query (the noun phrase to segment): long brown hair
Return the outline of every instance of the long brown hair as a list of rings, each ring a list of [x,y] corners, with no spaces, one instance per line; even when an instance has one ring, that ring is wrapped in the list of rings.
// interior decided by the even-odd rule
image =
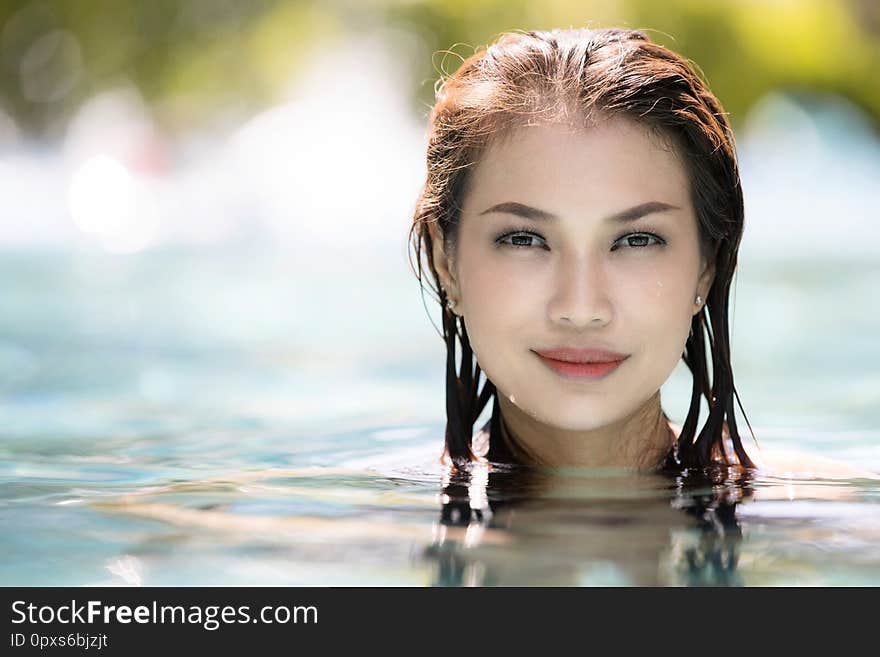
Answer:
[[[594,117],[622,117],[647,127],[670,142],[684,163],[697,218],[702,252],[715,266],[715,277],[704,306],[693,318],[683,357],[694,378],[690,406],[679,438],[666,464],[678,467],[705,467],[718,463],[755,467],[743,448],[734,413],[734,399],[739,403],[731,366],[728,308],[730,290],[743,229],[744,207],[732,130],[720,103],[685,58],[653,42],[642,31],[613,28],[515,32],[504,33],[492,44],[464,60],[454,75],[441,77],[435,89],[436,101],[429,119],[427,177],[416,206],[409,238],[415,255],[414,270],[424,291],[422,255],[433,278],[431,288],[442,307],[443,336],[447,349],[446,384],[446,452],[458,467],[465,467],[477,458],[472,447],[473,427],[489,400],[493,399],[489,461],[516,461],[498,438],[500,415],[496,389],[488,377],[480,388],[481,370],[473,355],[464,320],[451,312],[434,263],[430,225],[439,229],[447,255],[456,250],[461,206],[473,166],[491,142],[521,124],[581,117],[587,126]],[[707,401],[709,416],[697,435],[701,397]],[[726,428],[734,454],[730,454],[723,437]]]

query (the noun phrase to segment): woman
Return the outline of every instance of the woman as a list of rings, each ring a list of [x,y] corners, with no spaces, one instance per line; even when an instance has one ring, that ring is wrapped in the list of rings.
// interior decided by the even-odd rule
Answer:
[[[767,466],[767,457],[745,448],[734,410],[739,402],[730,361],[729,292],[743,230],[743,199],[732,132],[720,103],[683,58],[631,29],[571,30],[503,34],[495,43],[465,60],[457,71],[440,85],[430,121],[426,182],[417,204],[411,234],[421,283],[424,257],[443,313],[443,334],[447,348],[447,419],[445,459],[461,470],[476,462],[548,466],[611,467],[645,471],[731,465],[745,469]],[[689,410],[681,428],[671,422],[661,408],[660,389],[681,357],[694,376]],[[489,401],[494,400],[491,420],[474,436],[472,427]],[[842,477],[868,474],[825,463],[823,472]],[[700,423],[703,400],[709,415]],[[793,463],[815,471],[813,464]]]

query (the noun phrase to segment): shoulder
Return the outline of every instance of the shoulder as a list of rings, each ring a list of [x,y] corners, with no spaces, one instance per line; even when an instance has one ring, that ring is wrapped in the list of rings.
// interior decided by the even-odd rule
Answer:
[[[474,434],[472,442],[472,448],[475,454],[480,457],[485,457],[488,453],[490,441],[490,436],[489,423],[485,423],[487,424]]]

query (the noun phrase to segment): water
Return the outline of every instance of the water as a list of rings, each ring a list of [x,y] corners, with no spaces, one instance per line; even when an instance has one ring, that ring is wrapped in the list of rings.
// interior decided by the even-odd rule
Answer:
[[[265,436],[243,429],[197,435],[147,435],[118,438],[108,445],[53,446],[6,442],[3,455],[3,554],[0,577],[6,585],[170,585],[253,584],[276,585],[878,585],[880,579],[880,481],[756,479],[744,487],[734,481],[684,483],[660,476],[602,472],[567,472],[549,480],[517,481],[512,474],[475,472],[469,481],[446,481],[436,460],[441,426],[383,427],[336,435]]]

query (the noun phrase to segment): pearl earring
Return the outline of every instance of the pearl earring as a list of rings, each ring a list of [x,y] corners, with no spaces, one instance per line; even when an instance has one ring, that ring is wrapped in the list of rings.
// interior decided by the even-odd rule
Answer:
[[[701,295],[697,295],[696,298],[696,303],[698,306],[702,305],[702,301],[703,302]]]
[[[452,299],[448,299],[447,302],[447,306],[454,315],[455,313],[455,308],[457,303],[456,301]]]

